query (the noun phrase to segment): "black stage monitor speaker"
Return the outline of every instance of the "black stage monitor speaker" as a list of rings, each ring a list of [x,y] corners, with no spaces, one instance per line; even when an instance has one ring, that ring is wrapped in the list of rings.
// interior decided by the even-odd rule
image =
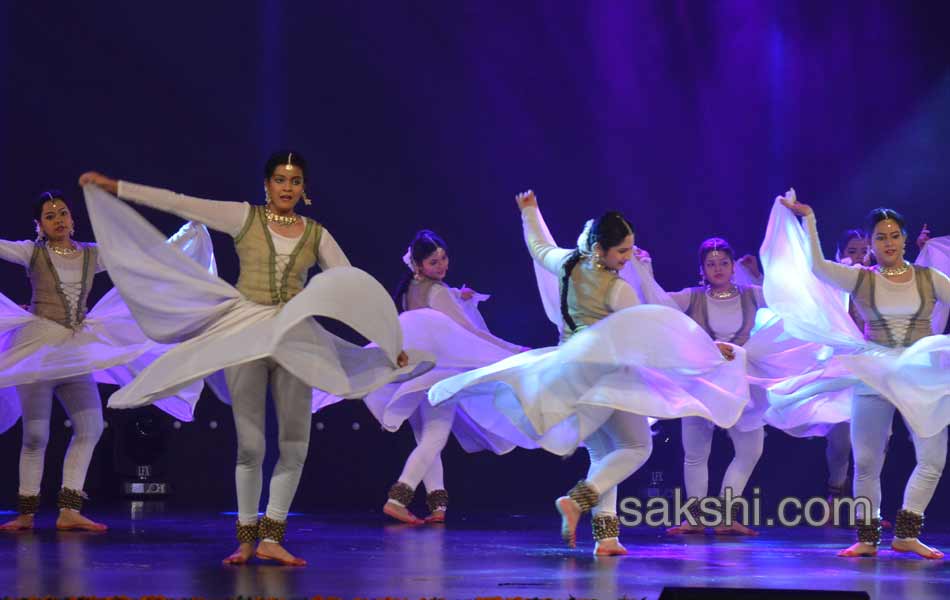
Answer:
[[[788,589],[746,588],[704,588],[682,587],[665,587],[658,600],[805,600],[869,600],[870,596],[867,592],[861,591],[800,590]]]

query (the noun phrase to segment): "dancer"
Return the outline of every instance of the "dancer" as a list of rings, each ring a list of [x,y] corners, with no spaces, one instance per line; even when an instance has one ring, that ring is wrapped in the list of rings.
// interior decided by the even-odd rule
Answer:
[[[592,458],[588,477],[555,502],[562,519],[561,535],[571,548],[576,544],[576,528],[582,514],[592,510],[596,555],[614,555],[627,553],[619,541],[619,522],[616,515],[617,487],[649,458],[652,446],[648,417],[665,418],[698,415],[728,427],[736,421],[749,398],[741,365],[743,350],[726,344],[716,344],[683,315],[662,306],[641,306],[636,292],[616,274],[633,256],[634,231],[622,214],[611,211],[587,224],[575,251],[555,247],[544,225],[533,191],[517,195],[523,219],[525,240],[536,266],[559,279],[559,312],[563,325],[560,346],[525,352],[495,364],[447,379],[433,386],[428,397],[436,407],[451,398],[476,402],[479,396],[505,412],[511,422],[543,448],[560,455],[569,454],[583,442]],[[727,362],[737,354],[741,361]]]
[[[934,269],[913,266],[904,259],[906,232],[903,216],[890,209],[876,209],[869,214],[868,232],[876,267],[847,266],[822,258],[813,208],[796,201],[794,189],[776,199],[762,253],[773,266],[766,264],[766,298],[799,335],[834,345],[837,353],[827,367],[795,383],[810,392],[842,388],[855,390],[851,418],[851,439],[855,460],[854,496],[869,499],[870,511],[858,525],[858,542],[841,552],[840,556],[875,556],[880,542],[880,478],[890,426],[896,409],[910,428],[918,462],[907,484],[902,507],[895,520],[893,550],[912,553],[931,559],[943,558],[943,553],[919,541],[924,512],[938,483],[946,458],[950,389],[946,384],[942,364],[950,350],[948,336],[931,336],[931,318],[936,300],[950,301],[950,278]],[[834,299],[842,291],[849,292],[866,326],[861,337],[840,302]],[[803,217],[805,232],[790,215]]]
[[[449,497],[444,484],[441,454],[451,431],[467,451],[491,450],[498,454],[506,453],[515,447],[511,436],[528,441],[498,414],[491,429],[479,426],[478,421],[484,422],[486,414],[469,417],[466,403],[431,406],[425,398],[429,387],[442,379],[502,360],[527,349],[496,337],[489,332],[478,310],[477,304],[489,298],[466,287],[454,289],[445,284],[449,264],[448,245],[432,231],[422,230],[416,234],[402,260],[410,270],[395,293],[396,305],[403,310],[400,319],[407,344],[416,349],[428,351],[436,357],[437,367],[425,375],[405,383],[388,385],[368,395],[364,401],[385,429],[395,431],[408,419],[418,444],[409,456],[398,479],[390,489],[382,511],[394,519],[412,524],[444,522]],[[420,482],[425,484],[428,515],[423,521],[410,512],[408,507]],[[483,414],[486,409],[482,404],[470,408]]]
[[[54,189],[40,195],[33,203],[36,241],[0,241],[0,258],[25,267],[33,291],[28,313],[0,295],[0,413],[4,414],[0,431],[6,431],[22,414],[23,434],[19,465],[18,517],[0,526],[7,531],[32,529],[40,503],[40,491],[49,434],[53,395],[59,399],[69,418],[72,434],[63,463],[62,486],[58,495],[59,514],[55,526],[60,530],[106,531],[107,527],[82,515],[85,479],[94,450],[104,426],[97,382],[121,384],[166,349],[145,337],[113,289],[90,311],[87,306],[94,275],[104,270],[96,244],[73,241],[74,221],[64,194]],[[172,240],[185,249],[201,264],[213,263],[207,231],[189,223]],[[202,388],[200,381],[175,397],[162,400],[161,407],[187,420]]]
[[[748,342],[755,323],[757,310],[766,305],[759,286],[747,286],[734,283],[737,263],[734,251],[726,240],[719,238],[709,238],[700,245],[699,256],[701,285],[668,294],[675,305],[701,326],[715,340],[743,346]],[[734,456],[724,475],[719,497],[724,497],[728,489],[737,497],[742,495],[746,485],[763,451],[765,432],[762,418],[765,402],[764,391],[757,387],[753,390],[753,401],[747,406],[742,419],[727,430],[734,447]],[[684,477],[686,492],[689,497],[703,498],[707,496],[709,484],[708,460],[710,456],[715,425],[702,417],[686,417],[681,420],[684,455]],[[755,535],[758,533],[739,521],[737,514],[732,514],[728,524],[724,522],[715,528],[717,534]],[[694,525],[685,520],[681,525],[670,529],[671,534],[701,533],[706,528],[700,523]],[[698,521],[700,517],[699,504],[693,504],[693,517]],[[755,257],[742,257],[747,269]]]
[[[403,352],[397,314],[390,297],[374,279],[351,266],[332,236],[319,224],[294,212],[299,200],[309,203],[305,191],[306,163],[298,153],[280,152],[270,156],[264,167],[265,205],[210,201],[112,179],[91,171],[81,176],[92,221],[113,281],[129,300],[135,317],[153,339],[181,342],[110,398],[110,407],[138,407],[182,386],[223,370],[234,415],[238,446],[235,474],[238,500],[237,549],[223,561],[227,564],[245,564],[252,556],[298,567],[307,562],[283,548],[288,512],[300,478],[309,443],[313,387],[343,397],[359,397],[385,384],[431,367],[431,362]],[[157,244],[158,234],[141,216],[102,190],[132,201],[204,223],[233,237],[241,267],[236,289]],[[278,418],[280,456],[271,478],[269,501],[264,518],[258,520],[265,441],[265,399],[269,385]],[[379,345],[363,349],[332,335],[311,318],[315,315],[331,316]],[[308,269],[316,264],[325,270],[305,285]],[[150,287],[164,290],[159,296],[141,292]]]

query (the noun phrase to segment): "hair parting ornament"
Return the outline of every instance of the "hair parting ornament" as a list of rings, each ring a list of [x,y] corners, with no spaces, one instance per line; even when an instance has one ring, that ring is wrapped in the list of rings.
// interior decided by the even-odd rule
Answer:
[[[288,152],[286,165],[285,163],[284,170],[291,171],[295,168],[292,162],[293,158],[293,152]],[[304,190],[302,195],[302,199],[307,207],[308,206],[312,205],[312,201],[307,195],[306,190]]]

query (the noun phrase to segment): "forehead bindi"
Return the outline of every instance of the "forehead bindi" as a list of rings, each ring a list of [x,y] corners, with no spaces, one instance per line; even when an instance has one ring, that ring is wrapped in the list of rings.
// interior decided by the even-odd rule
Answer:
[[[877,224],[875,227],[875,234],[881,234],[888,235],[898,231],[898,234],[901,230],[897,222],[892,219],[885,219]]]
[[[284,179],[303,180],[303,173],[299,166],[292,165],[278,165],[273,172],[272,179]]]
[[[52,215],[56,215],[63,211],[68,212],[68,209],[64,203],[57,200],[49,201],[44,204],[43,211],[44,216]]]

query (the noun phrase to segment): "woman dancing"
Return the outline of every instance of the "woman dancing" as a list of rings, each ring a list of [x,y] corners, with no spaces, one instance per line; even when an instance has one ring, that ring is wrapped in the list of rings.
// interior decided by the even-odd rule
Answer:
[[[106,294],[91,311],[87,304],[95,274],[105,270],[96,244],[73,241],[74,220],[63,193],[54,189],[41,194],[33,203],[36,241],[0,241],[0,258],[26,268],[33,293],[28,313],[4,296],[0,296],[0,429],[5,432],[22,415],[23,433],[19,464],[18,517],[0,526],[7,531],[32,529],[40,503],[40,491],[49,434],[53,395],[59,399],[69,418],[72,434],[63,463],[62,486],[58,495],[57,530],[105,531],[107,527],[83,516],[84,483],[94,450],[104,426],[97,382],[123,384],[168,348],[149,340],[136,325],[115,289]],[[189,223],[171,240],[206,268],[213,262],[207,230]],[[191,420],[192,409],[203,387],[200,381],[170,398],[163,398],[158,405],[180,419]]]
[[[82,176],[92,221],[113,280],[129,299],[133,314],[151,338],[180,343],[111,398],[109,405],[120,408],[140,406],[182,386],[223,370],[234,415],[238,447],[235,474],[238,502],[237,549],[223,561],[227,564],[245,564],[252,556],[298,567],[306,562],[283,548],[287,516],[300,478],[309,443],[313,387],[343,397],[357,397],[397,379],[432,366],[402,352],[401,334],[393,301],[373,278],[351,266],[332,236],[320,224],[294,211],[299,201],[309,202],[305,193],[306,163],[298,153],[280,152],[271,156],[264,165],[264,205],[204,200],[112,179],[91,171]],[[236,289],[157,244],[156,231],[133,210],[101,190],[131,201],[202,222],[233,237],[241,266]],[[280,455],[270,481],[270,495],[264,518],[258,520],[265,441],[265,399],[269,387],[277,413]],[[310,317],[317,315],[329,316],[347,324],[378,345],[363,349],[331,334]],[[325,270],[305,284],[308,270],[316,264]],[[142,293],[148,289],[162,289],[162,294]]]
[[[950,413],[950,389],[945,382],[944,362],[950,350],[947,335],[932,335],[932,315],[936,301],[950,301],[950,278],[934,269],[913,266],[904,259],[906,229],[902,215],[888,208],[871,211],[867,228],[876,267],[848,266],[823,259],[813,208],[797,201],[793,190],[776,200],[763,253],[773,265],[766,265],[766,295],[771,305],[804,337],[834,345],[838,353],[825,369],[809,375],[798,384],[811,390],[855,389],[851,417],[851,439],[855,460],[854,497],[869,499],[870,511],[857,526],[858,542],[839,553],[843,556],[874,556],[880,542],[880,478],[890,427],[896,409],[910,428],[918,462],[905,488],[903,504],[894,525],[893,549],[932,559],[943,558],[943,553],[919,541],[923,518],[944,467],[947,450],[947,426]],[[863,335],[859,335],[842,302],[834,300],[841,290],[850,294],[864,324]],[[803,217],[804,231],[790,215]]]
[[[408,419],[418,444],[409,456],[398,479],[391,487],[382,511],[395,519],[412,524],[444,522],[449,497],[444,484],[441,455],[451,431],[467,451],[491,450],[498,454],[506,453],[515,447],[511,436],[521,437],[500,413],[492,421],[496,424],[488,429],[477,424],[486,420],[485,407],[480,405],[470,407],[466,404],[431,406],[426,398],[429,387],[442,379],[502,360],[527,349],[496,337],[489,332],[478,310],[477,304],[489,298],[466,287],[460,289],[450,288],[445,282],[449,266],[448,245],[432,231],[422,229],[415,236],[402,260],[410,270],[395,292],[396,305],[403,311],[400,317],[407,345],[435,355],[437,367],[428,373],[405,383],[388,385],[368,395],[364,401],[385,429],[395,431]],[[425,484],[428,515],[423,521],[410,512],[408,507],[420,482]],[[469,409],[481,412],[473,417],[468,414]]]
[[[627,553],[619,541],[619,521],[617,515],[617,485],[637,470],[649,457],[652,447],[648,417],[669,418],[697,415],[727,427],[735,423],[748,399],[743,369],[727,361],[743,351],[723,343],[717,347],[703,331],[681,314],[663,306],[641,306],[637,292],[616,274],[634,255],[634,231],[622,214],[611,211],[587,224],[574,251],[555,247],[544,225],[533,191],[517,195],[522,215],[526,244],[539,269],[558,278],[560,317],[563,322],[560,346],[526,352],[492,365],[442,381],[430,390],[429,400],[437,406],[446,400],[477,402],[479,397],[503,411],[518,429],[548,451],[565,456],[583,442],[592,458],[588,476],[555,502],[562,519],[562,537],[572,548],[576,542],[576,528],[582,514],[592,511],[596,555],[613,555]]]

